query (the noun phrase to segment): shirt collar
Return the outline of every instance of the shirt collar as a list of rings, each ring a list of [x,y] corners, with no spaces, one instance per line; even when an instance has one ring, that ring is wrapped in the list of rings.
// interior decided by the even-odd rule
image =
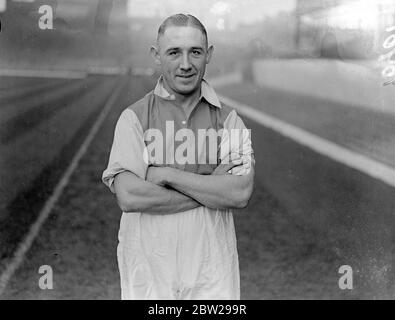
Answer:
[[[201,86],[201,92],[199,100],[199,102],[201,98],[204,98],[207,102],[216,107],[221,108],[221,104],[216,93],[209,83],[204,79],[202,79]],[[163,82],[163,78],[162,74],[159,78],[154,90],[154,94],[166,100],[175,100],[175,99],[174,95],[170,94],[164,87]]]

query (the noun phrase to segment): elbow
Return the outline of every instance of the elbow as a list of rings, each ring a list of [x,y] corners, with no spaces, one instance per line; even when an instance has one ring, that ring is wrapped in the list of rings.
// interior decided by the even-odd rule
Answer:
[[[243,209],[247,207],[249,202],[249,199],[245,200],[242,200],[236,204],[236,208],[239,209]]]
[[[116,176],[114,182],[114,189],[118,206],[123,212],[142,212],[142,210],[146,204],[145,198],[143,195],[145,191],[144,191],[142,187],[143,185],[137,177],[133,174],[129,172],[124,172],[126,173],[121,173]]]
[[[249,203],[249,199],[241,199],[234,204],[234,208],[239,209],[243,209],[247,207]]]
[[[242,190],[243,191],[238,192],[238,194],[235,198],[234,196],[235,201],[234,205],[236,209],[243,209],[247,207],[249,203],[252,194],[253,188],[251,184],[249,187]]]
[[[131,212],[135,211],[135,208],[129,203],[125,201],[118,199],[118,201],[117,202],[119,207],[122,211],[123,212]]]
[[[135,198],[130,196],[132,195],[127,195],[117,194],[117,202],[119,207],[122,211],[123,212],[139,212],[141,211],[141,207],[138,202],[137,199],[133,199]]]
[[[118,201],[118,205],[119,207],[122,211],[123,212],[133,212],[133,208],[126,203],[121,201]]]

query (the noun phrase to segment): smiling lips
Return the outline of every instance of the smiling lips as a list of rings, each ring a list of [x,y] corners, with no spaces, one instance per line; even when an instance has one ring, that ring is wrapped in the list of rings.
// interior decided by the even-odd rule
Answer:
[[[196,74],[190,74],[186,75],[178,75],[176,76],[184,79],[188,79],[194,76]]]

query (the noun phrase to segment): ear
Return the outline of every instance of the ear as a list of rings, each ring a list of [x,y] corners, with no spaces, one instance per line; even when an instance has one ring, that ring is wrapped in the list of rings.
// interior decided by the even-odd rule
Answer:
[[[155,62],[155,64],[160,65],[161,63],[160,58],[159,51],[155,46],[151,46],[150,48],[150,52]]]
[[[213,45],[210,45],[207,50],[206,63],[207,65],[210,62],[214,49]]]

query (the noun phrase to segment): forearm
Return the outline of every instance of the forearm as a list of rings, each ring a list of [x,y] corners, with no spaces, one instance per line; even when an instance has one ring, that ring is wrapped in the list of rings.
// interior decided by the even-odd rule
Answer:
[[[244,176],[224,175],[200,175],[175,169],[169,168],[165,183],[175,189],[196,200],[200,203],[210,208],[223,209],[244,208],[247,204],[252,192],[253,184],[252,180],[254,172],[252,168],[249,174]]]
[[[117,175],[114,182],[114,186],[116,193],[119,206],[123,212],[139,212],[151,214],[170,214],[189,210],[203,205],[190,197],[175,190],[165,188],[139,178],[132,173],[128,172],[124,172]]]

